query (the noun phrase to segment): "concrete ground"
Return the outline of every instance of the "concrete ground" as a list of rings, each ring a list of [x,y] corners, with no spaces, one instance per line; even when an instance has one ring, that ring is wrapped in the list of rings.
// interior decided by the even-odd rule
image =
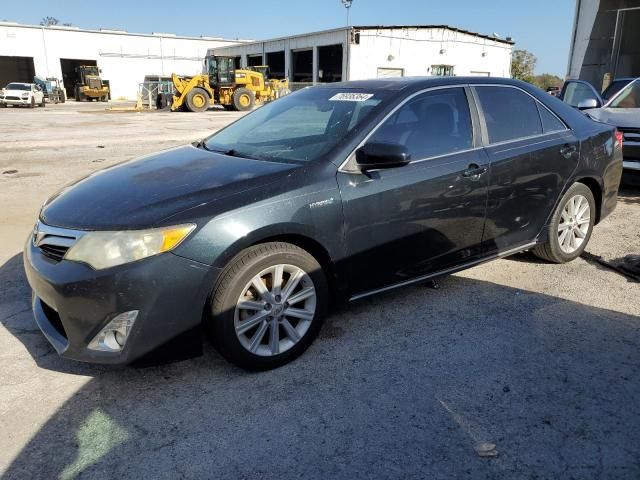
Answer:
[[[417,285],[345,306],[328,319],[317,341],[300,360],[274,371],[251,375],[230,365],[208,346],[203,357],[163,366],[115,369],[75,363],[59,358],[36,327],[29,308],[29,289],[22,271],[21,249],[46,198],[74,178],[132,157],[198,139],[239,116],[225,110],[198,114],[158,112],[108,114],[100,104],[68,104],[33,110],[0,109],[0,433],[0,475],[7,479],[96,478],[444,478],[640,478],[640,285],[590,258],[553,266],[525,254],[486,264],[443,279],[439,290]],[[640,252],[640,190],[624,190],[615,213],[596,228],[587,251],[609,261]],[[482,443],[496,444],[495,457],[482,457],[476,452]]]

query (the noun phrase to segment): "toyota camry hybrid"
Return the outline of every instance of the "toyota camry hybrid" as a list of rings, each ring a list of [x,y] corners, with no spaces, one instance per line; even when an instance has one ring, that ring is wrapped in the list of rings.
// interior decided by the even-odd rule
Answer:
[[[201,352],[203,331],[226,359],[250,370],[274,368],[299,356],[317,335],[332,299],[356,300],[526,250],[550,262],[565,263],[581,255],[595,225],[615,209],[622,168],[622,135],[610,126],[593,121],[561,101],[528,84],[508,79],[450,77],[385,79],[330,84],[304,89],[257,109],[204,140],[113,166],[64,188],[45,203],[25,247],[24,265],[33,293],[32,305],[37,324],[61,356],[83,361],[116,364],[129,363],[176,344],[190,344],[195,352]]]

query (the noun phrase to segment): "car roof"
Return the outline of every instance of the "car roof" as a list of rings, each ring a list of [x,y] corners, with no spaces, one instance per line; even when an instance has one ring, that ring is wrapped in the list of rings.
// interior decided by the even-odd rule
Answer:
[[[406,88],[428,88],[441,86],[465,84],[475,84],[479,85],[486,84],[499,84],[521,86],[522,82],[508,78],[496,77],[431,77],[402,77],[382,78],[331,83],[324,83],[316,85],[316,87],[325,88],[354,88],[376,90],[380,89],[391,90],[402,90]]]

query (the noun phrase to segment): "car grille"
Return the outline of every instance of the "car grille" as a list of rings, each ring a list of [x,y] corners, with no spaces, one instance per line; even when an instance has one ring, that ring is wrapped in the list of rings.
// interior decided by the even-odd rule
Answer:
[[[68,249],[68,247],[59,246],[51,245],[42,245],[38,247],[42,253],[46,256],[58,262],[62,260]]]
[[[14,96],[5,96],[5,100],[20,100],[20,97]]]
[[[640,142],[640,128],[623,127],[619,127],[618,130],[623,133],[625,143],[626,142]]]
[[[64,257],[69,248],[80,238],[81,232],[49,226],[39,221],[34,228],[33,237],[33,243],[40,251],[44,256],[56,263],[60,262]]]
[[[88,86],[93,89],[100,89],[102,85],[100,80],[95,78],[89,78],[88,81]]]

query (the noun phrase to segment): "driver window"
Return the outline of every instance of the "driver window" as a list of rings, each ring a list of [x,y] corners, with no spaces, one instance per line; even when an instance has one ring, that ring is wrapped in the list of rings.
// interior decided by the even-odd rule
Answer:
[[[384,123],[370,138],[368,142],[375,143],[392,143],[404,145],[408,148],[412,160],[418,160],[436,156],[444,155],[471,148],[473,144],[472,124],[467,99],[463,88],[456,87],[439,90],[419,95],[407,102],[389,118]]]

